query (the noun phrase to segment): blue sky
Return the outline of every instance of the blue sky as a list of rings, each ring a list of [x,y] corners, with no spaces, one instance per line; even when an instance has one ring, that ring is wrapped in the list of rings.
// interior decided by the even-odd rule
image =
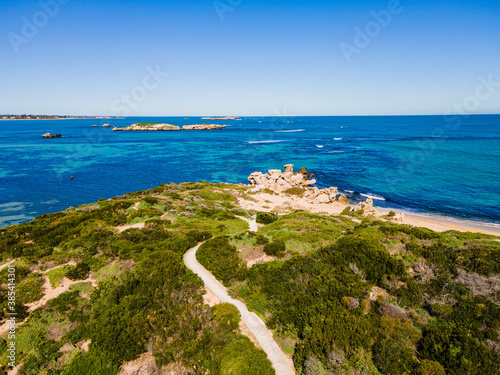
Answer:
[[[462,0],[434,2],[426,0],[358,1],[353,4],[347,1],[241,0],[141,1],[119,0],[2,0],[0,6],[0,113],[127,115],[159,116],[164,115],[371,115],[394,114],[441,114],[460,110],[465,103],[469,113],[500,113],[500,75],[500,1]],[[490,82],[489,88],[479,87],[485,80]],[[359,31],[372,35],[355,38]],[[378,22],[373,12],[382,15]]]

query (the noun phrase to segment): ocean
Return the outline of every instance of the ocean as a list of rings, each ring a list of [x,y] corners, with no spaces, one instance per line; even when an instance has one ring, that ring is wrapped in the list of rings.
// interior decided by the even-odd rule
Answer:
[[[374,197],[376,206],[432,215],[438,215],[500,225],[500,115],[477,115],[460,117],[428,116],[318,117],[248,117],[226,121],[203,120],[199,117],[149,117],[96,120],[0,120],[0,227],[29,221],[41,214],[54,212],[131,192],[155,187],[162,183],[196,181],[246,183],[251,172],[282,168],[286,164],[294,164],[296,169],[304,167],[316,177],[318,187],[336,186],[354,201],[363,200],[368,196]],[[163,122],[179,125],[210,123],[227,125],[227,129],[211,131],[148,132],[115,132],[101,125],[107,122],[114,126],[127,126],[136,122]],[[47,132],[63,134],[64,138],[46,140],[40,136]]]

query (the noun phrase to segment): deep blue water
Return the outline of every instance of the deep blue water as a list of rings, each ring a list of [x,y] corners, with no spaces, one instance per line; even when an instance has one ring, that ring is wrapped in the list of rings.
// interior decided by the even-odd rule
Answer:
[[[249,173],[282,167],[288,163],[295,164],[296,168],[305,167],[314,174],[319,187],[336,186],[341,190],[353,192],[352,198],[363,198],[359,193],[377,196],[386,199],[376,201],[376,205],[420,212],[433,213],[500,224],[500,115],[482,115],[451,119],[440,116],[349,117],[307,117],[263,118],[249,117],[231,121],[209,121],[198,118],[134,118],[103,120],[82,120],[0,121],[0,227],[27,221],[43,213],[53,212],[134,191],[155,187],[162,183],[206,180],[216,182],[246,183]],[[223,131],[139,132],[112,132],[110,128],[92,128],[92,124],[107,123],[124,127],[135,122],[166,122],[178,125],[204,123],[217,123],[229,126]],[[62,133],[66,138],[45,140],[40,136],[45,132]]]

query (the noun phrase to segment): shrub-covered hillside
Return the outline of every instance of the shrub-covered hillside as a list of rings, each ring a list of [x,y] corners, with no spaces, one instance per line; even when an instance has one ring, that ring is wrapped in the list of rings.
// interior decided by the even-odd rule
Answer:
[[[32,222],[0,230],[0,251],[3,259],[16,259],[18,321],[28,318],[16,331],[17,363],[23,363],[18,374],[117,374],[122,364],[152,353],[149,367],[154,375],[169,371],[180,374],[274,374],[273,369],[264,352],[256,347],[239,329],[239,312],[231,305],[217,305],[211,308],[203,303],[202,296],[205,292],[201,280],[184,266],[182,256],[187,249],[213,236],[234,234],[244,231],[248,224],[234,216],[244,213],[232,206],[233,195],[212,184],[164,185],[149,191],[139,192],[54,214],[42,215]],[[42,297],[45,277],[55,288],[66,278],[73,281],[70,289],[32,312],[29,305]],[[7,312],[7,267],[1,271],[0,312],[3,321]],[[0,339],[2,372],[7,369],[7,340]]]
[[[258,232],[221,237],[207,241],[198,257],[207,269],[213,270],[232,292],[260,315],[275,332],[283,348],[292,355],[297,371],[306,375],[319,374],[500,374],[500,243],[497,238],[479,234],[452,232],[436,233],[424,228],[416,228],[356,217],[358,224],[347,217],[329,217],[297,212],[267,222]],[[252,266],[244,272],[235,272],[237,262],[250,247],[265,252],[269,243],[284,243],[285,253]],[[232,244],[233,251],[227,251]]]
[[[0,229],[0,265],[13,259],[16,271],[16,309],[19,323],[16,334],[17,363],[22,363],[18,374],[119,374],[124,365],[145,364],[151,374],[274,374],[264,352],[241,333],[239,312],[231,305],[221,304],[211,307],[203,302],[205,290],[202,281],[184,266],[183,253],[203,241],[197,255],[199,261],[227,286],[231,293],[259,315],[274,332],[278,342],[294,363],[298,374],[500,374],[500,243],[497,238],[479,234],[452,232],[441,233],[360,217],[352,213],[337,217],[298,212],[282,215],[258,214],[259,232],[249,232],[245,220],[258,212],[246,212],[236,206],[237,197],[252,199],[245,186],[203,183],[171,184],[39,217],[30,223]],[[8,267],[0,271],[0,317],[4,323],[8,309]],[[0,366],[7,371],[7,341],[5,335],[0,340]],[[64,291],[46,303],[41,298],[49,291]]]

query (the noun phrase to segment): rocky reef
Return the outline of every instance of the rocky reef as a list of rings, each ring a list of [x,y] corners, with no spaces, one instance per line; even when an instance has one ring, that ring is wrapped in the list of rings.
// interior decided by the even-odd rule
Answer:
[[[203,117],[202,120],[231,120],[235,120],[238,118],[236,117],[226,116],[223,116],[219,117]]]
[[[42,137],[47,138],[60,138],[64,137],[60,134],[59,134],[46,133],[42,135]]]
[[[184,125],[182,128],[182,130],[210,130],[225,129],[225,126],[221,125],[211,124],[198,124],[196,125]]]
[[[126,127],[115,127],[111,130],[116,131],[176,131],[180,130],[180,127],[175,125],[167,124],[163,123],[155,124],[142,124],[136,123]]]
[[[289,193],[301,196],[305,200],[311,203],[328,203],[336,201],[343,197],[345,199],[345,195],[339,195],[337,187],[331,187],[324,189],[320,189],[316,187],[311,187],[317,180],[311,179],[312,175],[309,175],[305,169],[295,173],[292,164],[286,164],[284,173],[280,170],[270,170],[265,175],[261,172],[254,172],[247,178],[251,185],[256,187],[252,190],[256,192],[268,189],[275,193]]]
[[[209,124],[185,125],[181,128],[175,125],[162,123],[161,124],[143,123],[136,123],[126,127],[115,127],[111,130],[116,131],[168,131],[191,130],[212,130],[223,129],[226,127],[222,125]]]

